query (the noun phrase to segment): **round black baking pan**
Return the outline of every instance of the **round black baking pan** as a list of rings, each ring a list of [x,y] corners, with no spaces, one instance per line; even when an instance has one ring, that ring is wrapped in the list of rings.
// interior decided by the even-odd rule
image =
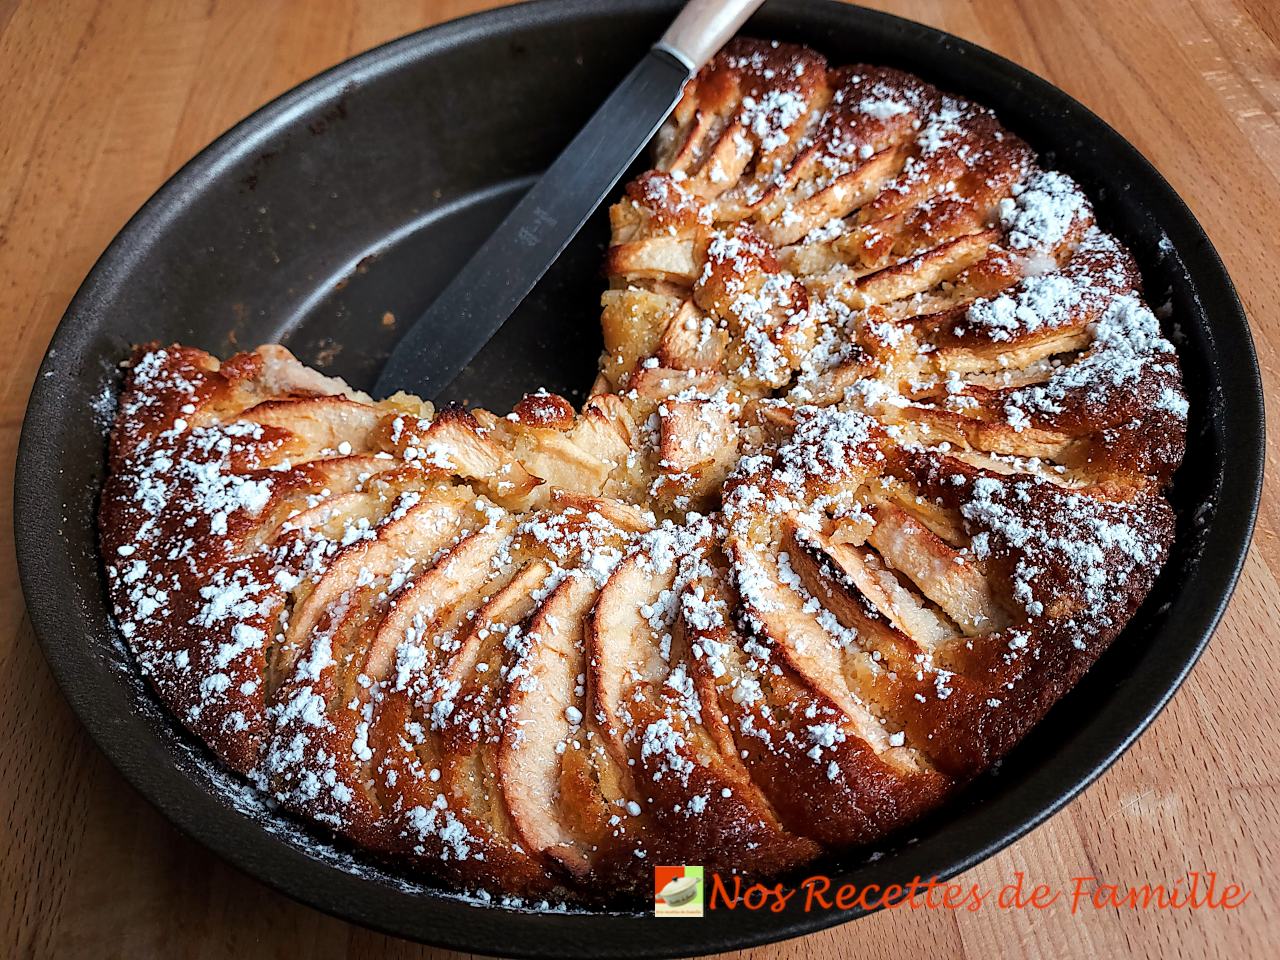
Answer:
[[[216,141],[170,180],[124,228],[87,277],[57,330],[32,392],[19,450],[15,510],[20,571],[32,622],[63,691],[92,736],[129,781],[183,830],[256,878],[322,910],[390,933],[468,951],[526,957],[644,957],[700,954],[797,936],[854,917],[857,911],[780,912],[711,911],[704,919],[661,923],[633,904],[594,912],[540,912],[458,897],[368,861],[317,830],[272,811],[222,772],[159,706],[141,682],[108,617],[93,528],[118,363],[136,341],[182,341],[220,354],[280,339],[308,362],[367,387],[391,345],[671,18],[678,4],[664,0],[542,0],[471,17],[403,38],[336,67],[280,97]],[[1007,60],[947,34],[887,15],[821,0],[769,0],[744,33],[813,45],[837,64],[864,61],[894,65],[995,108],[1005,124],[1084,185],[1104,226],[1128,244],[1179,348],[1192,408],[1188,452],[1172,492],[1180,518],[1173,556],[1146,604],[1110,650],[995,771],[974,782],[942,811],[873,847],[830,858],[814,868],[855,885],[954,875],[989,856],[1048,817],[1106,769],[1158,713],[1199,656],[1221,615],[1246,554],[1261,488],[1263,412],[1259,374],[1246,320],[1226,271],[1186,205],[1135,148],[1078,102]],[[601,211],[450,395],[503,406],[537,384],[580,398],[592,378],[599,342],[600,265],[608,218]]]

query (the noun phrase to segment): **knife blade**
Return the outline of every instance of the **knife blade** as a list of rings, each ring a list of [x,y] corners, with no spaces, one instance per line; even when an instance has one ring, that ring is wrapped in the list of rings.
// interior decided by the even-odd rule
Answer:
[[[651,139],[680,98],[687,81],[764,0],[690,0],[664,36],[618,86],[577,135],[395,347],[375,384],[374,395],[384,397],[403,390],[434,399],[472,360],[537,283]]]

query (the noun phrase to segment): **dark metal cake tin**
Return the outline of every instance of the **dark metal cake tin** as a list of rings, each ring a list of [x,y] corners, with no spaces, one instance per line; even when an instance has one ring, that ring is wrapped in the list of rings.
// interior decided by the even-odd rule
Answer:
[[[20,571],[32,623],[66,696],[98,744],[132,784],[178,826],[244,871],[318,909],[404,937],[475,952],[530,957],[637,957],[699,954],[797,936],[857,916],[856,912],[802,911],[797,897],[784,912],[710,911],[702,920],[661,921],[634,905],[593,912],[542,912],[461,898],[374,863],[314,828],[261,806],[164,712],[141,681],[108,616],[94,527],[117,364],[137,341],[181,341],[221,354],[280,339],[306,361],[367,387],[394,341],[671,19],[677,4],[668,0],[541,0],[445,24],[382,46],[310,80],[261,109],[203,151],[152,197],[106,250],[67,309],[35,382],[21,440],[15,506]],[[938,813],[873,847],[820,861],[815,870],[857,885],[953,875],[989,856],[1053,814],[1112,763],[1157,714],[1197,659],[1222,614],[1247,550],[1261,487],[1263,414],[1259,373],[1246,320],[1223,264],[1188,208],[1153,167],[1115,131],[1066,94],[1009,61],[945,33],[887,15],[824,0],[769,0],[744,33],[812,45],[837,63],[891,64],[994,108],[1005,124],[1083,185],[1103,225],[1129,245],[1141,268],[1149,302],[1167,306],[1167,328],[1178,344],[1191,406],[1187,455],[1172,492],[1180,521],[1172,557],[1141,612],[1090,672],[995,771],[978,779]],[[595,370],[606,216],[602,210],[454,389],[451,397],[504,406],[538,384],[580,399]]]

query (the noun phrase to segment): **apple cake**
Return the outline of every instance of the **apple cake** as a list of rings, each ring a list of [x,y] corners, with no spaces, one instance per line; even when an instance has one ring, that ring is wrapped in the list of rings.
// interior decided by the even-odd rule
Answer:
[[[219,758],[285,807],[372,852],[461,888],[509,896],[607,899],[648,887],[655,863],[689,863],[764,877],[877,838],[934,807],[1008,751],[1082,675],[1135,613],[1167,558],[1175,522],[1164,492],[1183,454],[1187,407],[1176,353],[1141,294],[1138,269],[1070,177],[1038,166],[1036,154],[989,111],[892,68],[830,65],[810,48],[738,39],[693,79],[655,144],[656,163],[612,207],[599,377],[581,410],[547,392],[530,392],[511,414],[433,406],[403,394],[378,402],[269,345],[222,362],[197,348],[148,344],[133,354],[112,434],[99,525],[115,621],[161,700]]]

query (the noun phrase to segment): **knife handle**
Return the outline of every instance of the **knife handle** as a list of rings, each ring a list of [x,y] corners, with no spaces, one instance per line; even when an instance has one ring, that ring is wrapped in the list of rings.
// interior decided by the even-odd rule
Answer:
[[[672,54],[687,65],[691,72],[696,72],[711,58],[762,4],[764,0],[689,0],[656,46]]]

